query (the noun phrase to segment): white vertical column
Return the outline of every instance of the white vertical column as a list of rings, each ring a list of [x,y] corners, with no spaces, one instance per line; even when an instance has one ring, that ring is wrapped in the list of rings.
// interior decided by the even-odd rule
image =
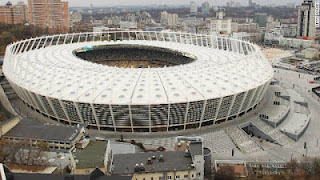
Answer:
[[[93,104],[91,102],[90,104],[95,120],[96,124],[98,128],[99,131],[100,129],[100,123],[97,117],[95,108]]]
[[[257,89],[256,87],[251,98],[250,99],[249,103],[246,108],[246,109],[250,108],[252,101],[255,96],[257,92],[258,87]]]
[[[36,44],[37,38],[35,38],[32,45],[31,49],[33,49]]]
[[[79,43],[80,42],[82,33],[80,31],[77,43]]]
[[[184,118],[184,131],[186,128],[187,119],[189,108],[190,102],[187,103],[187,104],[185,117]]]
[[[240,105],[240,107],[237,114],[239,114],[236,116],[238,116],[242,109],[246,99],[249,91],[246,91],[244,95],[243,99]]]
[[[110,103],[109,105],[110,113],[112,118],[114,130],[116,133],[117,129],[116,131],[116,125],[114,117],[112,107]]]
[[[229,117],[234,104],[237,96],[237,94],[233,96],[232,101],[229,108],[227,116],[227,121]]]
[[[60,118],[57,113],[56,110],[53,105],[51,101],[48,97],[45,97],[47,100],[49,104],[49,105],[51,108],[56,118],[56,120],[57,118],[60,123]]]
[[[11,52],[13,54],[14,54],[16,50],[18,45],[16,43],[15,45],[14,43],[13,48]]]
[[[71,45],[73,42],[73,41],[75,34],[72,34],[71,40],[70,43]]]
[[[38,94],[35,94],[36,97],[42,106],[45,112],[49,117],[50,115],[50,114],[45,105],[44,104],[44,103],[41,98],[40,98]]]
[[[19,54],[23,51],[23,49],[26,43],[26,41],[24,41],[21,48],[20,47]]]
[[[86,33],[85,42],[89,41],[88,40],[88,37],[89,33],[88,32]]]
[[[176,44],[178,42],[177,39],[176,33],[174,33],[174,37]]]
[[[155,33],[156,37],[156,40],[159,41],[158,37],[158,33]]]
[[[76,109],[78,116],[79,117],[82,124],[84,124],[85,123],[80,111],[79,106],[78,108],[78,103],[74,102],[73,103]],[[90,123],[88,122],[87,122],[88,124]]]
[[[168,104],[168,118],[167,127],[167,131],[169,131],[170,121],[170,104]]]
[[[201,114],[199,128],[201,128],[205,113],[207,103],[207,99],[205,99]]]
[[[149,31],[148,33],[150,42],[151,41],[152,41],[151,33]]]
[[[26,91],[27,92],[27,96],[28,94],[36,109],[37,108],[40,112],[41,110],[40,105],[38,104],[34,97],[31,93],[32,92]]]
[[[214,120],[214,125],[216,121],[219,113],[220,109],[223,99],[224,98],[220,98],[219,101],[216,111],[215,117]]]
[[[198,47],[198,35],[197,34],[195,36],[196,40],[196,44]]]
[[[68,114],[63,102],[59,99],[60,106],[62,107],[63,113],[64,111],[66,118],[67,116],[67,121],[68,119],[70,126],[72,123],[70,119],[69,114]]]
[[[48,38],[48,36],[47,36],[42,46],[43,49],[46,45]]]
[[[30,47],[31,40],[28,40],[28,43],[24,51],[25,52],[27,52],[29,49],[29,45]]]
[[[55,36],[52,36],[49,46],[52,46],[52,44],[54,40]]]
[[[56,43],[56,45],[58,45],[61,37],[61,33],[58,37],[58,39]]]
[[[131,125],[132,133],[134,133],[133,123],[132,118],[131,105],[130,103],[128,106],[129,107],[129,111],[130,121]]]
[[[66,35],[65,33],[63,45],[64,43],[65,45],[68,37],[68,32]]]
[[[151,127],[152,129],[151,115],[151,106],[149,103],[148,109],[149,117],[148,115],[149,121],[149,131],[151,134],[152,131]]]

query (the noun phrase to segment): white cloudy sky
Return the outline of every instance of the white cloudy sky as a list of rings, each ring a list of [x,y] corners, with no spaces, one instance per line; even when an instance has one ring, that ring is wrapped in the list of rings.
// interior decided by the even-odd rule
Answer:
[[[77,6],[90,6],[88,5],[92,4],[95,6],[107,6],[128,5],[142,5],[159,4],[163,5],[167,4],[170,5],[175,4],[173,5],[187,4],[192,1],[196,1],[199,5],[203,2],[207,1],[212,5],[225,5],[228,0],[65,0],[70,2],[70,6],[72,7]],[[253,0],[253,2],[257,2],[256,3],[265,5],[266,4],[279,4],[283,5],[289,3],[294,3],[299,4],[304,0]],[[247,5],[248,4],[248,0],[232,0],[235,2],[239,2],[243,5]],[[8,0],[0,0],[0,5],[4,5]],[[13,4],[22,0],[10,0]],[[21,1],[27,2],[27,0],[23,0]]]

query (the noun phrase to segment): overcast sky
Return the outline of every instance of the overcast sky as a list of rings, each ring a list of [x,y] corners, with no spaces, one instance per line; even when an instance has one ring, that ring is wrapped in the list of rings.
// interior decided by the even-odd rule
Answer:
[[[88,5],[92,4],[95,6],[107,6],[128,5],[148,5],[152,4],[169,5],[175,5],[188,4],[192,1],[197,2],[199,6],[203,2],[207,1],[209,2],[211,6],[218,5],[224,5],[230,0],[66,0],[70,2],[70,6],[72,7],[79,6],[90,6]],[[284,5],[288,3],[294,3],[299,4],[304,0],[254,0],[252,1],[262,5],[270,4],[275,3],[273,4]],[[243,5],[245,6],[248,4],[248,0],[232,0],[235,2],[239,2]],[[0,0],[0,5],[4,5],[8,0]],[[21,0],[10,0],[13,4]],[[23,1],[27,3],[27,0],[22,0]]]

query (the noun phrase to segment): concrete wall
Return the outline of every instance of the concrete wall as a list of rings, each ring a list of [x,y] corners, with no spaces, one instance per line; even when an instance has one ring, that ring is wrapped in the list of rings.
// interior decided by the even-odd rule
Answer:
[[[9,120],[4,124],[0,127],[0,137],[7,133],[9,131],[14,127],[20,122],[20,119],[17,117],[14,118]]]

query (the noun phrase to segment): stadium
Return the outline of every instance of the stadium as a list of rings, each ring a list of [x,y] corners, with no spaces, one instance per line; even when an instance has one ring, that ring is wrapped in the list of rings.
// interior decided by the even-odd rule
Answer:
[[[58,35],[38,37],[17,42],[8,46],[6,50],[3,72],[20,99],[34,110],[54,120],[68,124],[83,124],[90,128],[109,131],[130,132],[149,132],[182,130],[218,124],[236,119],[256,107],[264,97],[273,76],[272,67],[262,54],[258,46],[245,41],[225,37],[196,34],[169,32],[135,31],[117,31],[117,32],[62,34]]]

